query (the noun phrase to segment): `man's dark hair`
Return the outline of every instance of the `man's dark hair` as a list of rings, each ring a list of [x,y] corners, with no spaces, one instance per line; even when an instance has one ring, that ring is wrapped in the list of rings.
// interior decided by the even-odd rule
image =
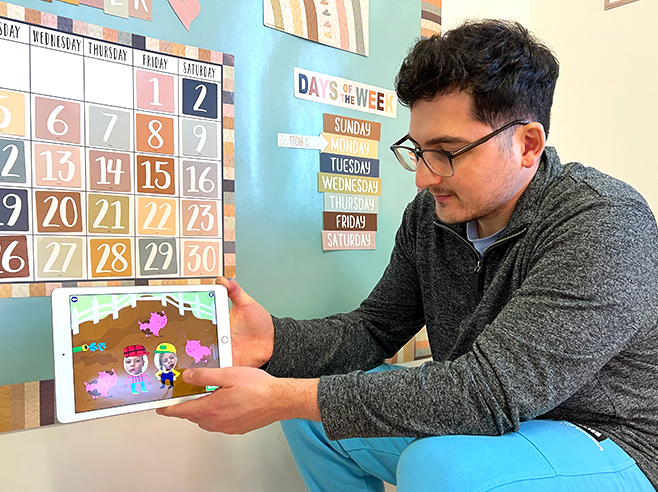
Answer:
[[[466,23],[442,36],[435,36],[418,42],[404,60],[396,79],[396,91],[401,103],[411,108],[419,99],[428,101],[439,95],[458,90],[468,92],[472,97],[471,113],[474,118],[495,127],[517,119],[526,119],[541,122],[548,136],[551,109],[556,82],[559,72],[559,64],[550,49],[531,34],[520,23],[498,20],[486,20]]]

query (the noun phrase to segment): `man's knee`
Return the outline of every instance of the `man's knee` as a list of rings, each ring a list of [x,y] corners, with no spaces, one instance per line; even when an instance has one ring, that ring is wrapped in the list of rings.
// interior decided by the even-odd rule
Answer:
[[[439,484],[446,486],[450,482],[459,481],[469,468],[472,472],[472,466],[466,466],[467,459],[460,453],[452,436],[422,438],[414,440],[401,454],[397,470],[397,482],[398,492],[406,492],[422,490],[436,490]],[[441,488],[441,490],[451,490],[448,488]]]

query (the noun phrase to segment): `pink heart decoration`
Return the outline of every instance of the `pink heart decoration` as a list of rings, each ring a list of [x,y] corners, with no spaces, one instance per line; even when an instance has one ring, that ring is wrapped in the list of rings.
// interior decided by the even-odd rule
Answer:
[[[175,13],[188,31],[191,23],[197,18],[201,10],[199,0],[168,0]]]

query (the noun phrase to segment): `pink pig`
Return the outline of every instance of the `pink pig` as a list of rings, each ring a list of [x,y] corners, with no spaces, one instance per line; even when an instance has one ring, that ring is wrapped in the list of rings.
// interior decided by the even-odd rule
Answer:
[[[151,335],[155,336],[159,336],[160,330],[166,325],[168,320],[166,315],[164,311],[158,312],[150,313],[150,318],[147,322],[142,322],[138,321],[140,327],[139,329],[145,333],[146,338],[150,337]]]
[[[207,347],[200,344],[200,340],[187,340],[186,344],[185,349],[186,354],[195,359],[195,363],[199,363],[202,359],[207,359],[211,354],[211,350]],[[203,361],[207,363],[207,360]]]
[[[110,371],[102,371],[98,373],[98,378],[91,381],[90,383],[84,382],[86,390],[92,397],[95,401],[100,395],[107,399],[109,390],[116,385],[118,377],[113,367]]]

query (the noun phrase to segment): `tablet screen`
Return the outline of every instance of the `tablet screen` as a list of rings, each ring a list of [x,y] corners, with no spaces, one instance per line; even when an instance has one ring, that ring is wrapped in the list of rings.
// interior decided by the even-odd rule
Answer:
[[[192,387],[183,381],[182,375],[187,369],[195,367],[217,368],[221,366],[218,336],[215,291],[204,291],[201,286],[198,291],[173,292],[161,293],[127,293],[91,295],[68,295],[72,333],[72,352],[75,413],[204,393],[211,388]]]

